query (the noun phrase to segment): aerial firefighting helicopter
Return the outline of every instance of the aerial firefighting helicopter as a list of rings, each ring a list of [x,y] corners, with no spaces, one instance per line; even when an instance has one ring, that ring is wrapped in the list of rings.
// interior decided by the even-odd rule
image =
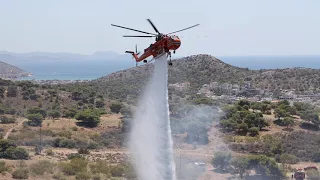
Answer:
[[[122,37],[146,37],[150,38],[151,37],[155,37],[155,43],[151,44],[148,48],[144,49],[144,53],[139,57],[138,56],[140,53],[137,52],[137,47],[136,45],[136,50],[135,52],[131,51],[126,51],[126,53],[130,53],[134,57],[136,61],[136,66],[138,62],[142,61],[146,64],[148,61],[145,59],[149,57],[149,56],[153,56],[153,59],[149,61],[150,62],[151,61],[158,56],[163,53],[167,53],[170,57],[169,65],[172,65],[171,58],[171,54],[170,50],[173,50],[173,54],[180,47],[181,43],[181,41],[179,37],[175,35],[171,35],[171,34],[183,31],[194,27],[200,25],[198,24],[176,31],[166,34],[160,33],[150,19],[147,19],[147,20],[158,34],[151,33],[134,29],[121,26],[113,24],[110,24],[113,26],[130,30],[146,34],[150,34],[149,35],[139,36],[131,36],[126,35]]]

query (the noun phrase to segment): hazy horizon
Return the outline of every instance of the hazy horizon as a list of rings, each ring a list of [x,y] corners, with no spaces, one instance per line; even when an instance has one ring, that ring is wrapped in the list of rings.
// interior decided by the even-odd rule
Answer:
[[[318,22],[320,1],[312,0],[308,1],[290,0],[279,1],[275,0],[263,1],[248,0],[238,1],[217,1],[213,0],[187,1],[178,0],[174,1],[164,0],[155,5],[145,0],[130,1],[125,3],[119,1],[103,0],[92,1],[74,0],[65,1],[61,0],[51,1],[32,0],[28,1],[10,1],[0,0],[0,26],[5,28],[0,28],[0,50],[21,53],[38,51],[45,52],[64,52],[88,55],[92,54],[96,51],[111,51],[122,54],[125,50],[133,50],[136,43],[140,52],[154,42],[154,38],[123,38],[122,35],[143,35],[143,34],[111,26],[111,23],[150,32],[155,32],[145,19],[150,18],[161,32],[166,33],[185,28],[199,23],[200,26],[178,33],[182,41],[181,47],[177,51],[177,56],[186,56],[194,54],[208,54],[216,56],[299,55],[320,55],[320,49],[318,45],[319,39],[320,26]],[[157,13],[155,8],[160,9]]]

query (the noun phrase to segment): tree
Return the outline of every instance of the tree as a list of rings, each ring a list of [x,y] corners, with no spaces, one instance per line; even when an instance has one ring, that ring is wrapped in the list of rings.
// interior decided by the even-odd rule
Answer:
[[[212,163],[212,165],[216,168],[220,169],[221,171],[225,171],[226,169],[229,165],[231,158],[232,158],[231,153],[227,152],[223,152],[219,151],[215,153],[211,163]]]
[[[120,110],[123,106],[123,104],[118,102],[116,103],[112,103],[110,107],[111,111],[114,113],[118,114],[120,111]]]
[[[97,108],[103,108],[105,104],[104,104],[103,100],[96,100],[95,105]]]
[[[131,109],[124,107],[120,109],[120,113],[126,118],[131,118],[133,115],[132,111],[131,110]]]
[[[27,115],[27,119],[29,120],[28,124],[31,126],[40,126],[42,123],[43,116],[39,113],[35,114],[29,114]]]
[[[251,136],[255,136],[259,135],[259,128],[255,127],[251,127],[249,130]]]
[[[316,162],[320,162],[320,151],[316,151],[318,152],[313,152],[312,157],[312,161]]]
[[[286,127],[287,126],[288,129],[290,127],[288,126],[293,126],[294,124],[294,119],[290,117],[286,117],[283,119],[283,123]]]
[[[46,118],[47,116],[47,112],[39,107],[34,107],[30,109],[26,112],[29,114],[41,114],[43,118]]]
[[[284,109],[278,108],[276,109],[275,110],[275,116],[279,118],[280,119],[282,117],[288,117],[289,116],[289,112],[288,114]]]
[[[236,157],[232,159],[230,163],[232,167],[232,173],[235,174],[239,174],[241,179],[243,179],[243,175],[249,170],[249,160],[245,157]]]
[[[61,117],[61,113],[60,112],[56,110],[53,110],[49,112],[48,115],[48,116],[54,118],[52,119],[56,119],[60,117]]]
[[[18,93],[18,90],[16,86],[10,85],[7,90],[7,96],[10,97],[16,97]]]
[[[192,122],[188,123],[186,131],[187,131],[187,137],[188,143],[192,143],[197,142],[201,144],[207,144],[208,142],[208,137],[207,130],[205,124],[201,122],[191,121]]]
[[[4,96],[5,88],[0,86],[0,97],[3,98]]]
[[[87,110],[80,111],[75,115],[75,119],[83,121],[84,123],[91,127],[96,127],[100,122],[100,114],[98,112],[91,109],[85,109]]]
[[[68,108],[70,109],[65,109],[63,112],[63,117],[72,118],[74,118],[77,113],[78,112],[76,108]]]
[[[258,110],[260,110],[262,106],[262,104],[258,102],[254,102],[251,104],[251,109],[252,107],[253,111]]]

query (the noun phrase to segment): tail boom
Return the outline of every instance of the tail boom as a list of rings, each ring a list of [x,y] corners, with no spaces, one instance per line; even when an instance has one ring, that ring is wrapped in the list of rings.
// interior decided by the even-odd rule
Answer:
[[[139,57],[136,55],[138,54],[136,54],[132,51],[128,51],[124,52],[127,53],[132,54],[132,55],[135,59],[138,63],[138,61]]]

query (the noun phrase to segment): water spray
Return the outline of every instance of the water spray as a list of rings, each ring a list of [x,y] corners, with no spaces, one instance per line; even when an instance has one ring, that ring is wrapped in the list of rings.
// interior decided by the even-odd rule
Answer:
[[[171,135],[169,111],[168,96],[168,80],[167,57],[165,53],[155,59],[154,65],[155,65],[153,77],[147,86],[139,102],[139,107],[134,114],[134,117],[132,125],[132,131],[129,144],[129,148],[133,156],[133,163],[139,179],[144,180],[176,180],[175,165],[173,155],[173,144]]]

